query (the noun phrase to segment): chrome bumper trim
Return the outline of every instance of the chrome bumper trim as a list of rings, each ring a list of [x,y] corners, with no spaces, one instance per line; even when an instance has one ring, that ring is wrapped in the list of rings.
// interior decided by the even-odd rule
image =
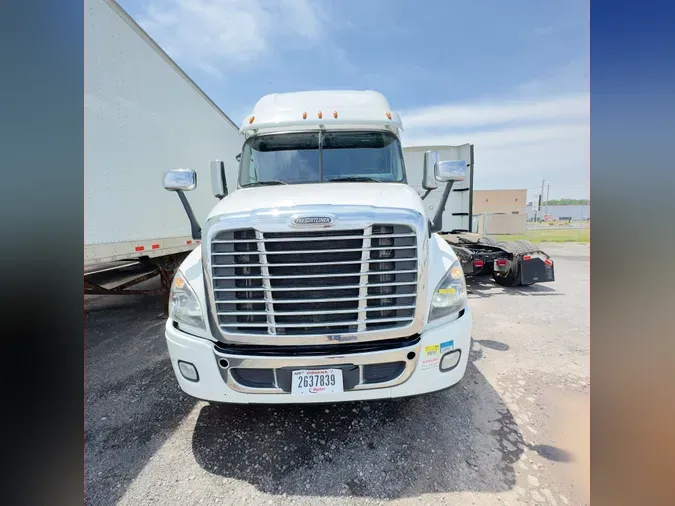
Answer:
[[[247,356],[224,353],[214,348],[215,359],[228,387],[238,392],[252,394],[279,394],[292,395],[278,387],[270,388],[255,388],[240,384],[233,377],[228,370],[237,368],[246,369],[273,369],[276,379],[276,370],[282,368],[323,368],[346,364],[359,366],[359,384],[347,391],[365,390],[392,387],[403,383],[410,377],[416,367],[422,344],[418,341],[416,344],[406,347],[389,350],[371,352],[322,356],[289,356],[285,357]],[[363,383],[363,366],[389,362],[405,362],[405,368],[399,376],[387,382],[368,384]],[[219,364],[219,359],[226,359],[229,365],[226,369]],[[411,360],[406,357],[410,352],[415,352],[415,357]]]

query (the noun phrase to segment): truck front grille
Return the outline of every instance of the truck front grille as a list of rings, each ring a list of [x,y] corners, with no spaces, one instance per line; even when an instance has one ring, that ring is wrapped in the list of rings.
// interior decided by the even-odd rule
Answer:
[[[408,326],[413,321],[416,298],[417,272],[417,253],[416,234],[408,225],[377,224],[365,229],[333,231],[264,233],[249,229],[219,231],[211,241],[212,278],[218,323],[223,331],[228,333],[290,335],[312,335],[341,334]]]

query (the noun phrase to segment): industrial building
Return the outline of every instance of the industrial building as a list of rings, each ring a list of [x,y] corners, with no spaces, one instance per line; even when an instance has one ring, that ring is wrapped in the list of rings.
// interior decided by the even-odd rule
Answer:
[[[482,234],[525,234],[527,225],[527,189],[504,189],[502,190],[474,190],[473,201],[473,230]]]

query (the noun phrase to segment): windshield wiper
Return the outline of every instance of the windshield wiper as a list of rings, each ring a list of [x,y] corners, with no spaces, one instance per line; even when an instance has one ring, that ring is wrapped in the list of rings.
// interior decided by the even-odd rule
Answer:
[[[278,180],[264,180],[266,181],[261,181],[249,183],[242,185],[242,187],[264,186],[265,185],[284,185],[288,184],[288,183]]]
[[[352,176],[354,177],[345,177],[330,179],[326,181],[330,182],[381,182],[380,180],[370,177]]]

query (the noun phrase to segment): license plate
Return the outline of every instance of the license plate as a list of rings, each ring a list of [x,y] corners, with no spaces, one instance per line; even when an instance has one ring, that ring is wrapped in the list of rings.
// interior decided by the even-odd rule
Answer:
[[[291,393],[294,395],[318,395],[332,393],[339,393],[343,392],[343,378],[341,369],[318,369],[314,370],[295,370],[292,374],[292,384]]]

